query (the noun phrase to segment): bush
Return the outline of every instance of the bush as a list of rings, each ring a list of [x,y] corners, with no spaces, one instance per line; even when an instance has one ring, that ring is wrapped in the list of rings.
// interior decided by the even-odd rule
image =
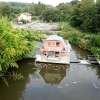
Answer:
[[[60,35],[62,36],[66,39],[68,39],[71,43],[75,45],[79,45],[80,39],[80,35],[81,35],[79,31],[70,26],[69,23],[63,23],[65,22],[61,23],[60,22],[60,27],[61,31]]]
[[[0,18],[0,72],[4,73],[5,72],[9,69],[7,68],[11,68],[13,67],[18,68],[18,64],[15,62],[21,59],[32,50],[35,44],[34,43],[35,40],[37,40],[41,39],[42,35],[43,36],[41,32],[34,31],[21,29],[14,29],[6,18]]]
[[[91,47],[91,51],[94,55],[95,53],[95,55],[99,60],[100,58],[100,48],[95,47]]]

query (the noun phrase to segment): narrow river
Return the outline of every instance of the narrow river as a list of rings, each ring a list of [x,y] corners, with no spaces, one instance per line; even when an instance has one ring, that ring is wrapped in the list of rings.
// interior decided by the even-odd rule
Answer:
[[[21,68],[20,71],[24,76],[24,80],[17,81],[9,80],[9,87],[5,86],[5,84],[1,83],[0,86],[0,100],[99,100],[100,98],[100,66],[86,65],[74,63],[70,64],[70,66],[61,65],[51,64],[37,64],[37,66],[36,67],[33,60],[24,60],[19,63]],[[86,57],[88,53],[77,48],[73,48],[72,53],[72,59],[78,58],[82,58],[82,59],[86,58]]]
[[[29,59],[26,60],[22,60],[19,64],[20,67],[19,72],[21,72],[23,74],[24,78],[24,80],[16,81],[10,80],[8,81],[9,85],[9,87],[5,86],[5,85],[2,81],[0,84],[0,100],[100,100],[100,67],[98,66],[81,64],[77,63],[71,63],[68,67],[67,65],[49,64],[39,64],[35,65],[34,61]],[[83,51],[81,49],[73,47],[72,50],[71,55],[71,59],[77,59],[79,58],[84,59],[87,57],[88,53],[89,52]]]

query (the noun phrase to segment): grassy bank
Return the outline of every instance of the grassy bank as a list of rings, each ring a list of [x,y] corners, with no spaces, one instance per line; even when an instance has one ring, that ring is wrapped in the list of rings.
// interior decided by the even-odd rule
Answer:
[[[87,50],[94,54],[96,56],[97,56],[98,59],[100,59],[100,33],[88,33],[82,32],[79,30],[75,28],[71,27],[69,23],[61,22],[59,26],[60,26],[61,32],[59,34],[64,37],[64,38],[69,40],[70,42],[71,43],[85,50]]]
[[[14,29],[10,23],[6,18],[0,18],[0,75],[4,74],[5,73],[6,73],[9,68],[17,68],[19,67],[17,63],[15,62],[21,59],[27,54],[32,51],[35,46],[35,45],[34,41],[38,40],[42,40],[41,39],[43,36],[42,32],[38,31],[29,30],[19,29]]]

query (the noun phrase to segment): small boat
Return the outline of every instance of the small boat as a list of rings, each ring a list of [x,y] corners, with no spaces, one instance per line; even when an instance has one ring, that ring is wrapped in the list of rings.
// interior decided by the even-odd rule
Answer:
[[[57,35],[50,35],[47,39],[43,40],[43,42],[40,48],[39,49],[40,52],[38,53],[36,53],[36,60],[34,61],[38,62],[47,63],[51,63],[66,64],[70,64],[70,54],[71,46],[68,41],[67,39],[66,43],[63,38]]]

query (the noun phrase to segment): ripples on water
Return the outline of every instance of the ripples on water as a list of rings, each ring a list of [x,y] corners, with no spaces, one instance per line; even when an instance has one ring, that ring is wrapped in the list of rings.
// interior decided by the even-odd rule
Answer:
[[[9,87],[6,87],[1,81],[0,88],[0,100],[99,100],[100,98],[100,68],[99,66],[87,65],[74,63],[69,66],[65,65],[49,64],[40,64],[34,65],[34,61],[30,60],[25,60],[21,62],[20,63],[21,68],[19,71],[20,73],[21,71],[24,77],[24,80],[18,81],[9,80]],[[81,49],[76,49],[74,48],[72,52],[72,59],[75,59],[80,58],[85,59],[88,53],[80,50]]]

